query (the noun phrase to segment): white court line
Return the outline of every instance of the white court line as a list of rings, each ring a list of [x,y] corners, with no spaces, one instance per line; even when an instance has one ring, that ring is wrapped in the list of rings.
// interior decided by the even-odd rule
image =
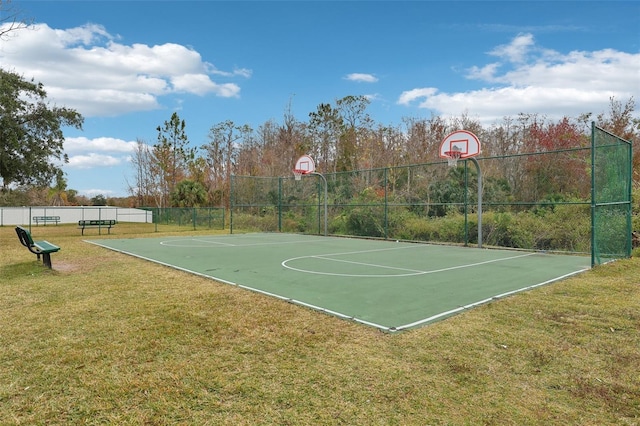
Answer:
[[[469,264],[467,264],[427,271],[407,269],[359,262],[328,258],[328,256],[336,256],[350,254],[358,254],[376,251],[394,250],[402,248],[394,248],[388,249],[373,250],[358,252],[350,252],[320,255],[303,256],[288,259],[282,262],[282,266],[288,269],[304,273],[319,275],[323,275],[347,277],[380,278],[391,278],[431,274],[477,266],[519,258],[535,255],[538,253],[528,253],[520,255],[507,257]],[[350,274],[316,271],[297,268],[291,266],[287,264],[288,262],[303,259],[308,259],[310,258],[319,259],[337,262],[340,262],[383,269],[388,269],[410,271],[409,273],[403,274]]]
[[[536,284],[497,295],[450,310],[432,316],[415,322],[396,327],[389,328],[389,331],[400,331],[422,325],[453,314],[496,300],[521,292],[526,291],[558,281],[589,270],[589,268],[583,268],[583,269],[569,273],[559,277],[555,278]]]
[[[226,246],[236,246],[233,244],[226,243],[215,241],[192,238],[190,239],[181,239],[161,241],[160,244],[161,245],[172,247],[188,247],[201,248],[201,246],[184,245],[178,244],[170,244],[183,241],[193,242],[194,241],[207,244],[211,244],[213,246],[217,245]]]
[[[415,322],[399,326],[386,326],[328,309],[274,293],[243,285],[211,275],[197,272],[192,270],[120,249],[114,248],[95,241],[83,240],[85,242],[99,246],[118,252],[142,259],[169,267],[226,284],[234,286],[302,306],[332,315],[343,319],[370,326],[391,333],[395,333],[434,321],[438,319],[494,300],[561,280],[588,270],[590,268],[584,268],[547,281],[498,295],[444,312],[432,316]],[[499,259],[491,261],[472,264],[432,271],[430,272],[437,272],[446,270],[466,267],[531,255],[537,253],[530,253],[525,255]]]
[[[350,320],[389,332],[393,332],[394,328],[378,324],[335,311],[294,299],[274,293],[244,285],[238,284],[234,282],[210,275],[198,272],[169,263],[163,262],[155,259],[140,255],[124,250],[114,248],[95,241],[83,240],[88,243],[96,245],[111,250],[165,266],[178,270],[205,278],[214,280],[222,283],[258,293],[291,303],[335,316],[346,320]]]
[[[183,241],[193,241],[203,243],[210,244],[211,247],[221,246],[228,247],[249,247],[256,246],[279,245],[297,244],[304,243],[308,243],[309,241],[276,242],[268,243],[235,244],[225,243],[216,241],[191,238],[193,239],[188,239],[168,240],[160,242],[160,244],[169,247],[198,248],[202,248],[206,246],[179,244],[171,244],[173,243]]]

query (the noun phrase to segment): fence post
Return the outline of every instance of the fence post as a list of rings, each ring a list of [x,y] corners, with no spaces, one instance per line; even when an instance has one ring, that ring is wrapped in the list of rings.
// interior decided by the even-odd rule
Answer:
[[[389,167],[385,167],[383,175],[384,199],[384,237],[386,240],[389,236],[388,227],[388,173]]]
[[[278,206],[277,210],[278,218],[278,232],[282,232],[282,181],[283,177],[278,177]]]
[[[234,199],[234,189],[235,175],[231,173],[230,180],[230,192],[229,196],[230,218],[230,228],[229,233],[233,235],[233,221]]]
[[[324,184],[324,236],[327,236],[327,232],[328,226],[327,227],[328,219],[327,217],[328,213],[328,206],[327,208],[328,200],[328,185],[325,176],[317,172],[311,172],[310,174],[319,176],[323,182]]]
[[[473,157],[467,158],[472,161],[475,165],[477,169],[478,175],[478,247],[482,249],[482,174],[481,169],[477,160]]]
[[[469,191],[468,182],[468,168],[466,160],[464,163],[464,179],[465,177],[464,184],[464,247],[468,246],[469,239],[468,230],[468,189]]]

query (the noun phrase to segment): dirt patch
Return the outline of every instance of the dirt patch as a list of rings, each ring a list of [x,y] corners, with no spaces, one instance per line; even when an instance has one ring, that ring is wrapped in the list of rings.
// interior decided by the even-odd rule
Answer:
[[[53,265],[53,269],[56,271],[64,273],[76,272],[82,270],[82,266],[76,263],[60,261],[58,262],[54,262]]]

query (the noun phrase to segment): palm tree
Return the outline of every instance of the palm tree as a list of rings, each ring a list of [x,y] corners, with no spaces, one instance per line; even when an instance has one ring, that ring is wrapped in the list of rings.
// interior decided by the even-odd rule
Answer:
[[[62,171],[59,171],[56,176],[56,182],[54,186],[50,188],[48,192],[48,198],[51,206],[63,206],[68,204],[67,191],[67,181],[64,177]]]

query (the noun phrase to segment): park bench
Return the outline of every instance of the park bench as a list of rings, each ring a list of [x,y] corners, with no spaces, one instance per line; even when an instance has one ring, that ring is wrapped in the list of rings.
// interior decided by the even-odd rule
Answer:
[[[38,261],[42,255],[44,265],[51,269],[52,266],[50,254],[59,251],[60,247],[54,245],[46,241],[33,241],[31,234],[27,229],[17,226],[15,229],[21,244],[28,248],[29,251],[37,255]]]
[[[110,229],[117,223],[116,220],[79,220],[78,223],[78,228],[82,230],[82,235],[84,235],[84,230],[87,228],[107,228],[109,235],[110,233]]]
[[[57,225],[60,221],[60,216],[33,216],[33,221],[38,225],[41,223],[45,224],[48,223],[54,223]]]

